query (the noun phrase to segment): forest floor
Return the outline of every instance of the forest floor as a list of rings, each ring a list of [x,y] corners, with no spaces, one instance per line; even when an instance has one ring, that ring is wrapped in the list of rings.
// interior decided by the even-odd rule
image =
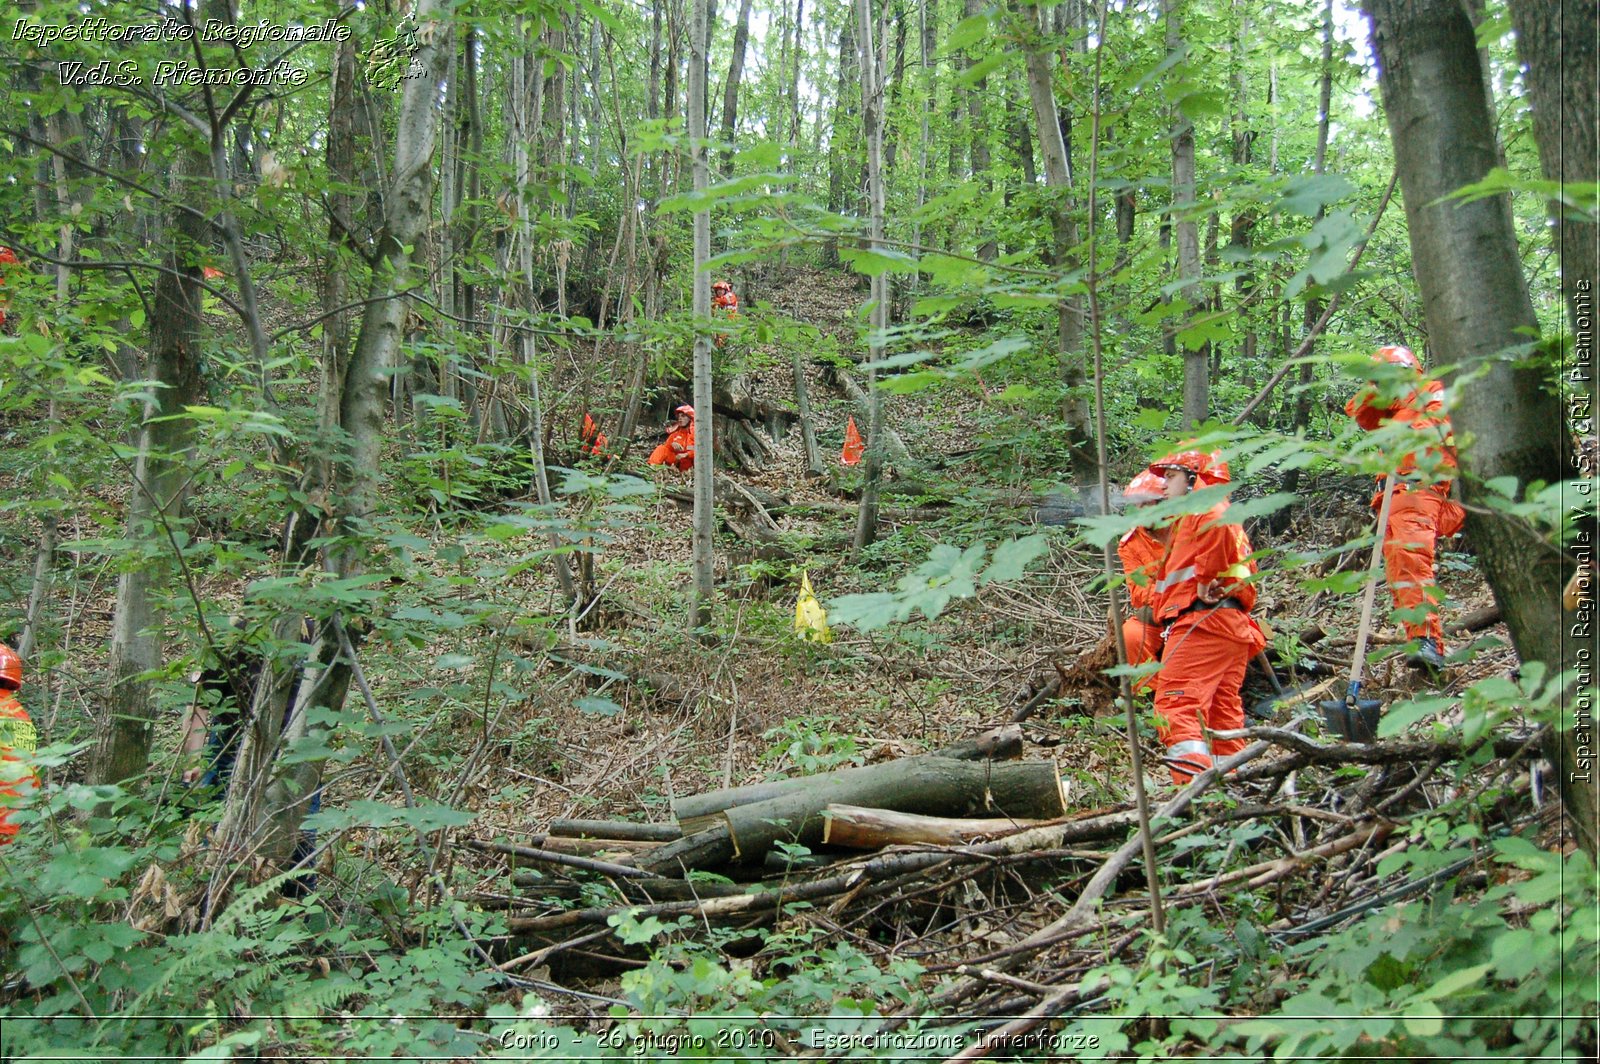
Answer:
[[[475,837],[537,840],[553,818],[608,818],[668,822],[674,796],[919,753],[1009,721],[1018,706],[1063,672],[1070,685],[1026,720],[1027,757],[1057,760],[1074,809],[1128,808],[1133,787],[1122,717],[1109,686],[1087,670],[1107,628],[1099,550],[1076,542],[1071,527],[1050,529],[1050,550],[1021,581],[982,589],[930,622],[919,618],[885,634],[838,629],[829,645],[803,641],[792,628],[800,571],[807,572],[820,598],[888,588],[940,541],[963,547],[1000,527],[1013,535],[1042,531],[1035,513],[1050,478],[996,485],[984,469],[936,458],[969,449],[994,420],[994,400],[976,385],[944,387],[891,399],[889,418],[923,464],[896,472],[925,484],[928,495],[910,500],[887,497],[881,540],[859,568],[843,564],[856,517],[839,490],[853,475],[838,465],[839,440],[853,404],[818,374],[809,381],[814,424],[833,470],[827,478],[808,477],[797,428],[775,444],[773,462],[757,472],[728,474],[793,505],[775,520],[791,560],[727,564],[752,547],[725,528],[719,535],[716,638],[708,645],[693,641],[684,621],[689,598],[690,508],[664,494],[689,480],[670,470],[637,470],[662,489],[598,545],[594,580],[604,591],[591,634],[607,666],[647,682],[607,680],[555,670],[547,696],[524,708],[538,736],[532,747],[501,747],[484,765],[464,799],[478,815]],[[1282,535],[1256,521],[1250,527],[1256,549],[1331,553],[1322,569],[1365,568],[1366,552],[1333,550],[1371,528],[1364,484],[1309,478]],[[1300,591],[1299,577],[1267,561],[1257,614],[1285,644],[1314,624],[1326,634],[1312,654],[1334,673],[1347,670],[1359,609],[1358,597]],[[813,324],[845,335],[861,298],[846,275],[799,270],[783,278],[774,302],[811,308]],[[1499,624],[1452,642],[1476,647],[1471,660],[1451,669],[1441,691],[1450,695],[1514,665],[1505,630]],[[1493,601],[1469,554],[1442,551],[1438,575],[1449,597],[1447,617],[1484,609]],[[1366,691],[1391,704],[1430,690],[1394,650],[1372,665]],[[793,406],[787,352],[775,351],[755,387],[759,396],[778,406]],[[1148,785],[1156,800],[1173,795],[1148,718],[1141,729]],[[480,888],[490,895],[507,889],[503,862],[482,858]],[[578,709],[577,698],[598,691],[621,707],[613,717]],[[1380,623],[1373,639],[1379,647],[1403,642],[1398,626]],[[507,779],[536,786],[508,801],[496,801]],[[1262,676],[1251,675],[1246,702],[1270,694]],[[1124,480],[1144,459],[1128,454],[1115,461]],[[598,978],[577,984],[606,992],[615,982]]]
[[[847,564],[860,473],[839,465],[839,450],[854,403],[808,359],[812,422],[830,472],[810,476],[798,426],[774,442],[765,468],[720,473],[785,505],[773,517],[777,535],[752,543],[746,516],[718,528],[718,598],[710,639],[689,632],[691,512],[681,497],[689,476],[644,465],[640,447],[610,468],[652,482],[656,491],[631,498],[592,539],[595,606],[580,628],[557,630],[555,647],[535,638],[534,691],[522,702],[473,693],[442,719],[430,706],[441,680],[426,663],[510,638],[493,626],[464,629],[425,648],[371,641],[362,652],[379,705],[475,766],[463,778],[449,758],[406,756],[415,790],[477,815],[464,836],[536,843],[555,817],[671,822],[671,800],[702,791],[918,754],[1006,723],[1031,699],[1023,757],[1057,762],[1072,811],[1127,810],[1134,797],[1122,713],[1096,669],[1105,663],[1106,608],[1100,550],[1077,542],[1074,527],[1040,525],[1039,504],[1059,486],[1048,468],[998,475],[981,448],[998,423],[1018,416],[989,384],[968,379],[889,399],[887,418],[913,453],[889,474],[916,493],[885,496],[879,540],[855,565]],[[1281,534],[1251,521],[1252,544],[1266,552],[1257,614],[1285,651],[1313,625],[1325,634],[1309,652],[1330,672],[1347,670],[1360,605],[1356,595],[1306,594],[1278,560],[1287,551],[1324,556],[1315,572],[1365,567],[1365,552],[1338,549],[1371,529],[1367,485],[1330,474],[1308,476]],[[1043,532],[1050,547],[1021,580],[983,587],[939,615],[864,634],[839,625],[830,644],[802,640],[792,626],[801,572],[825,604],[839,595],[887,590],[941,542],[957,546]],[[760,298],[782,309],[801,308],[806,320],[842,348],[852,342],[861,293],[845,273],[796,269],[770,275]],[[932,951],[950,964],[1050,920],[1049,891],[1003,906],[1004,889],[973,895],[968,883],[956,909],[1008,908],[1014,929],[961,923]],[[536,545],[534,535],[502,540],[418,526],[438,553],[428,564],[441,579],[475,571],[504,572]],[[551,611],[560,597],[549,565],[539,564],[486,584],[468,582],[460,605],[515,618]],[[45,728],[91,704],[110,611],[86,610],[69,638],[79,657],[57,683]],[[1515,665],[1506,632],[1499,624],[1451,642],[1476,652],[1449,672],[1441,693],[1453,694]],[[1446,549],[1438,562],[1448,618],[1483,609],[1493,601],[1469,554]],[[520,897],[505,859],[458,849],[452,889],[462,897]],[[776,408],[794,409],[790,350],[773,343],[749,352],[751,392]],[[408,891],[421,893],[428,872],[395,836],[355,829],[354,845]],[[388,775],[375,743],[362,760],[329,776],[325,809],[385,794]],[[1394,651],[1376,658],[1366,692],[1392,704],[1429,690]],[[617,994],[617,972],[640,964],[636,954],[616,964],[543,973],[546,978],[606,996]],[[1147,711],[1140,731],[1148,788],[1158,802],[1173,796]],[[514,915],[560,912],[569,902],[534,894],[510,905]],[[113,585],[103,574],[79,583],[79,598],[109,600]],[[207,599],[237,601],[242,585],[201,581]],[[1113,457],[1114,472],[1124,481],[1145,459],[1132,454]],[[1397,628],[1382,622],[1374,638],[1380,649],[1401,643]],[[156,750],[174,749],[176,721],[160,725]],[[1251,676],[1246,703],[1270,693],[1261,676]],[[336,858],[321,866],[326,885],[342,885]],[[1052,699],[1035,696],[1057,678],[1064,684]],[[492,731],[481,757],[465,753]],[[189,856],[198,857],[206,842],[196,833]]]

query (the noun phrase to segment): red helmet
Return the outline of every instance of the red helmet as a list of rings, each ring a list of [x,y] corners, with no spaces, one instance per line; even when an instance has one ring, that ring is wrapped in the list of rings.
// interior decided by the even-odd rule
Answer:
[[[1420,374],[1421,366],[1416,356],[1409,348],[1399,345],[1387,345],[1379,348],[1375,351],[1372,357],[1374,362],[1381,362],[1410,369]]]
[[[20,656],[10,646],[0,643],[0,689],[16,690],[22,686],[22,662]]]
[[[15,264],[19,261],[16,255],[12,249],[4,246],[0,246],[0,263],[7,264]]]
[[[1130,481],[1123,493],[1123,500],[1136,505],[1161,500],[1165,494],[1163,478],[1152,472],[1148,470],[1139,473]]]
[[[1231,470],[1221,451],[1211,451],[1206,469],[1199,474],[1199,481],[1202,486],[1211,486],[1231,482]]]
[[[686,414],[690,419],[694,419],[696,415],[694,409],[691,405],[685,404],[676,408],[674,414]]]
[[[732,286],[730,282],[724,279],[715,282],[711,285],[711,289],[714,291],[721,289],[726,289],[731,290]]]
[[[1211,456],[1204,452],[1196,450],[1183,450],[1163,457],[1151,463],[1147,470],[1153,474],[1164,477],[1165,471],[1172,469],[1182,469],[1190,473],[1193,480],[1200,480],[1211,465]]]

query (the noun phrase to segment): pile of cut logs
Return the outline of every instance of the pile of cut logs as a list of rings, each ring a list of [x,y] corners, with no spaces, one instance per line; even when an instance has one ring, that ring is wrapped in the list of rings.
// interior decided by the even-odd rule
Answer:
[[[672,801],[675,824],[646,824],[627,821],[555,820],[537,848],[473,842],[474,848],[633,879],[682,879],[690,871],[734,865],[771,872],[827,863],[806,853],[813,848],[851,851],[874,850],[897,844],[965,845],[1059,822],[1067,815],[1067,796],[1055,761],[1018,761],[1024,740],[1019,725],[1008,725],[928,754],[685,796]]]

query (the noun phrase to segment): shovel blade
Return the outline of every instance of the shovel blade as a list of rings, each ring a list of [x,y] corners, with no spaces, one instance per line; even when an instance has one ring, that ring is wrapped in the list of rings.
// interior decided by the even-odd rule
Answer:
[[[1348,741],[1360,743],[1369,743],[1375,740],[1382,707],[1382,701],[1375,699],[1338,700],[1317,703],[1323,719],[1327,727]]]

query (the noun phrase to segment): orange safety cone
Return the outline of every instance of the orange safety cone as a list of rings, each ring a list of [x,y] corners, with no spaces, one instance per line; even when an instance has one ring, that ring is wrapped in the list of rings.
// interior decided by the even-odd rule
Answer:
[[[859,463],[864,453],[864,445],[853,418],[849,417],[847,424],[841,456],[841,464],[848,466],[853,466]]]

